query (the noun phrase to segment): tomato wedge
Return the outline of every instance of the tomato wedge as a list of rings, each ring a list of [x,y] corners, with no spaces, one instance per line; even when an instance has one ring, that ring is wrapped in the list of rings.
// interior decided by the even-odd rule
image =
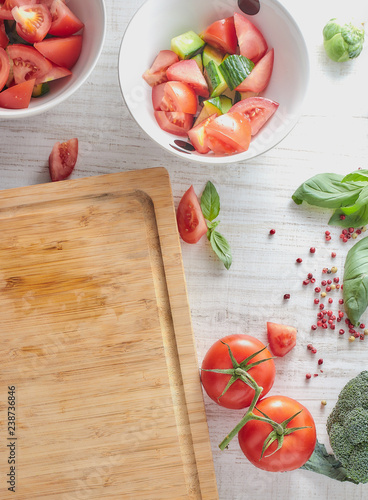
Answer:
[[[232,16],[227,18],[216,21],[209,26],[201,33],[201,37],[205,42],[214,47],[225,53],[235,54],[237,49],[238,42],[234,23],[234,17]]]
[[[52,67],[50,71],[42,78],[36,83],[38,84],[52,81],[58,79],[63,78],[67,76],[71,76],[72,72],[68,69],[60,66],[58,66],[52,63]]]
[[[6,48],[7,44],[8,46],[9,40],[7,34],[6,34],[4,22],[1,18],[0,20],[0,48]]]
[[[267,86],[271,78],[273,68],[274,60],[274,49],[271,49],[255,66],[249,75],[236,89],[237,91],[241,92],[245,92],[249,91],[253,92],[258,93],[262,92]]]
[[[261,97],[250,97],[240,101],[234,105],[230,109],[231,112],[239,112],[246,116],[250,120],[251,128],[251,135],[254,136],[260,129],[271,117],[275,113],[278,108],[279,104],[277,102]]]
[[[206,128],[209,123],[218,115],[214,113],[204,120],[197,125],[192,128],[188,131],[188,136],[192,144],[198,153],[204,154],[209,153],[210,149],[206,140]]]
[[[57,65],[71,69],[79,58],[82,46],[82,35],[73,35],[65,38],[56,37],[48,39],[35,43],[34,46],[42,55]]]
[[[16,22],[16,30],[19,36],[30,43],[40,42],[44,39],[50,29],[52,18],[48,8],[41,4],[34,5],[27,5],[13,8],[11,12]]]
[[[234,13],[234,21],[240,52],[240,54],[250,59],[255,63],[262,58],[267,51],[268,48],[267,43],[262,34],[254,24],[243,15],[238,13]]]
[[[37,50],[32,47],[21,44],[8,45],[6,50],[10,58],[13,62],[13,68],[14,80],[16,84],[33,79],[36,79],[36,84],[41,83],[46,74],[51,71],[52,67],[51,62],[41,55]]]
[[[188,85],[182,82],[170,81],[165,84],[164,89],[164,94],[159,108],[163,111],[176,111],[194,115],[197,111],[198,103],[197,97],[193,89]]]
[[[165,92],[165,88],[166,82],[160,84],[152,86],[152,102],[154,110],[161,110],[161,105]]]
[[[159,126],[163,130],[174,135],[186,137],[193,123],[193,115],[191,114],[180,112],[168,112],[159,110],[154,112],[154,115]]]
[[[50,12],[52,17],[52,21],[51,26],[49,30],[50,35],[66,37],[74,34],[83,29],[84,25],[76,15],[66,5],[63,0],[54,0],[51,5]]]
[[[182,60],[172,65],[167,69],[166,74],[169,81],[178,81],[186,83],[192,87],[197,94],[205,98],[209,97],[208,85],[204,77],[195,60],[191,59],[186,60]]]
[[[58,142],[57,141],[54,145],[51,153],[49,157],[49,170],[52,181],[58,181],[63,180],[70,176],[75,166],[77,160],[78,154],[78,138],[74,138],[62,143]]]
[[[179,233],[182,239],[189,244],[194,244],[198,242],[207,231],[207,225],[205,220],[197,197],[192,185],[184,194],[178,206],[177,213],[177,221]]]
[[[10,68],[10,64],[8,55],[4,49],[0,47],[0,91],[2,90],[6,83],[9,76]]]
[[[251,128],[249,119],[242,114],[243,113],[229,111],[228,113],[218,116],[207,124],[206,129],[206,144],[215,154],[226,155],[230,155],[241,152],[246,151],[249,147],[251,136]]]
[[[167,81],[166,70],[173,64],[179,61],[179,59],[176,53],[170,50],[161,50],[156,57],[151,67],[143,73],[142,77],[152,87],[159,84]]]
[[[297,329],[295,327],[269,322],[267,322],[267,332],[269,345],[272,352],[275,356],[282,357],[284,356],[296,346]]]
[[[23,109],[28,107],[30,102],[31,97],[35,82],[34,79],[13,86],[1,92],[0,93],[0,107],[4,108],[13,109]]]

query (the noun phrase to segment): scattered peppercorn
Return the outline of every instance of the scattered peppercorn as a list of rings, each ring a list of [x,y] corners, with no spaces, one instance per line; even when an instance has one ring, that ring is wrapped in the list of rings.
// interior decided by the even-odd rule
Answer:
[[[322,365],[323,364],[323,360],[321,357],[318,361],[318,365]]]
[[[322,406],[326,406],[327,405],[327,401],[326,400],[322,400],[321,403]]]
[[[306,379],[311,379],[311,374],[309,373],[306,374]]]
[[[300,257],[296,259],[297,264],[298,263],[301,263],[302,261],[302,257],[301,259]]]
[[[311,247],[310,249],[310,253],[313,253],[311,254],[315,253],[316,250],[315,247]]]
[[[271,229],[269,232],[270,235],[274,235],[276,232],[276,230],[275,229]]]
[[[283,297],[285,300],[290,299],[290,294],[284,294],[284,297]]]

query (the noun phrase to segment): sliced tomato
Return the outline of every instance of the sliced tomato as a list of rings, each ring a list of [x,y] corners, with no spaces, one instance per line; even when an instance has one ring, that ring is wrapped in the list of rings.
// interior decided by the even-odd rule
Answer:
[[[54,145],[51,153],[49,157],[49,170],[52,181],[58,181],[63,180],[70,176],[75,166],[77,160],[78,154],[78,138],[74,138],[62,143],[58,142],[57,141]]]
[[[52,81],[58,79],[63,78],[67,76],[71,76],[72,72],[68,69],[60,66],[58,66],[52,63],[52,67],[50,71],[41,79],[43,81],[38,81],[37,84],[40,84]]]
[[[191,59],[186,60],[182,60],[172,65],[167,69],[166,74],[169,81],[180,81],[189,84],[194,90],[197,94],[205,98],[209,98],[209,92],[207,83],[204,77],[195,60]]]
[[[170,81],[165,84],[164,89],[164,94],[159,108],[164,111],[175,111],[192,114],[193,115],[197,113],[198,101],[197,96],[193,89],[188,85],[182,82]]]
[[[255,63],[263,57],[267,51],[268,47],[267,42],[258,28],[242,14],[234,13],[234,21],[240,52],[240,54],[250,59]]]
[[[40,42],[44,39],[50,29],[52,18],[48,8],[41,4],[37,4],[35,5],[26,5],[18,7],[14,7],[11,12],[16,22],[16,30],[19,36],[30,43]]]
[[[244,99],[240,101],[234,105],[230,109],[231,112],[239,112],[243,114],[250,120],[251,128],[251,133],[253,137],[258,132],[277,110],[279,105],[277,102],[261,97],[249,97],[251,98]]]
[[[4,108],[13,109],[23,109],[28,107],[31,99],[33,89],[34,87],[35,81],[34,79],[13,86],[1,92],[0,93],[0,107]]]
[[[273,69],[274,59],[274,49],[271,49],[255,66],[249,75],[236,89],[240,92],[249,92],[247,91],[258,93],[262,92],[267,86],[271,78],[272,73]]]
[[[161,105],[165,92],[165,88],[166,82],[159,84],[152,87],[152,102],[154,110],[161,110]]]
[[[4,49],[0,47],[0,91],[2,90],[6,83],[8,79],[10,71],[10,64],[8,55]]]
[[[187,136],[188,132],[192,126],[193,122],[193,115],[181,112],[154,111],[154,115],[159,126],[163,130],[174,135],[181,136]]]
[[[0,20],[0,48],[4,48],[5,49],[9,42],[8,36],[7,35],[5,29],[4,21],[1,18]]]
[[[274,355],[280,357],[284,356],[296,346],[297,329],[295,327],[279,324],[271,322],[267,322],[267,328],[268,342],[271,350]]]
[[[66,5],[63,0],[54,0],[50,7],[50,12],[52,17],[52,21],[51,26],[49,30],[50,35],[66,37],[74,34],[83,29],[84,25],[81,21]]]
[[[209,123],[218,115],[215,113],[210,116],[192,128],[188,132],[188,136],[190,140],[196,151],[202,154],[209,153],[210,149],[206,140],[206,128]]]
[[[197,197],[192,185],[184,194],[178,206],[177,213],[177,221],[179,233],[182,239],[189,244],[194,244],[198,242],[207,231],[207,225],[205,220]]]
[[[228,113],[218,116],[207,124],[206,129],[206,145],[216,154],[225,155],[229,155],[245,151],[249,148],[251,133],[250,120],[242,114],[238,112],[229,112]]]
[[[8,46],[6,50],[10,58],[13,62],[13,72],[15,85],[32,79],[36,79],[36,84],[41,83],[46,74],[50,72],[52,68],[52,64],[35,49],[33,47],[20,44],[16,44]]]
[[[79,58],[82,46],[82,35],[74,35],[64,38],[57,37],[44,40],[34,44],[34,47],[46,58],[58,65],[70,69],[72,68]]]
[[[210,45],[216,48],[225,53],[235,54],[237,50],[237,46],[238,42],[234,22],[234,17],[232,16],[227,18],[219,20],[213,23],[204,30],[200,35],[203,40]]]
[[[177,54],[170,50],[162,50],[156,57],[151,67],[147,70],[146,70],[142,76],[145,81],[152,87],[159,84],[167,81],[168,79],[166,74],[166,70],[173,64],[179,61]]]

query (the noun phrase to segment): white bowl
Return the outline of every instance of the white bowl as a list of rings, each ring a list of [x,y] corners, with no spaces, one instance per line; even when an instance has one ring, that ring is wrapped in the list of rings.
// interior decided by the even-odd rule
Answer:
[[[258,156],[278,144],[292,129],[300,117],[309,79],[309,58],[304,38],[293,17],[277,0],[260,0],[261,6],[260,11],[255,15],[246,17],[261,30],[270,48],[274,47],[275,53],[274,67],[270,83],[261,95],[279,103],[279,108],[269,121],[252,140],[248,151],[230,156],[215,156],[211,153],[203,154],[183,150],[174,143],[175,140],[184,140],[160,129],[154,117],[151,99],[151,88],[142,78],[143,72],[150,67],[156,55],[163,49],[170,49],[170,39],[191,29],[199,34],[206,26],[219,19],[231,16],[235,12],[241,12],[235,0],[220,1],[206,0],[147,0],[130,21],[122,40],[119,57],[119,77],[122,94],[128,108],[139,126],[156,142],[170,152],[183,158],[204,163],[225,163],[242,161]]]
[[[79,59],[71,70],[73,75],[71,76],[50,82],[50,91],[42,97],[32,99],[28,108],[24,109],[8,109],[0,108],[0,119],[22,118],[36,115],[49,110],[62,102],[72,95],[87,79],[93,70],[98,60],[102,50],[106,31],[106,13],[104,0],[69,0],[68,6],[84,24],[82,49]]]

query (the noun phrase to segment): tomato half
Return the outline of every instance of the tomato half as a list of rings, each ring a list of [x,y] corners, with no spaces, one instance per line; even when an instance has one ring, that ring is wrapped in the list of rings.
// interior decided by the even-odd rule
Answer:
[[[11,12],[16,22],[16,30],[19,36],[30,43],[40,42],[44,39],[50,29],[52,18],[48,8],[41,4],[34,5],[27,5],[13,8]]]
[[[57,37],[44,40],[33,45],[43,56],[60,66],[71,69],[79,58],[82,46],[82,35],[73,35],[68,37],[62,38]]]
[[[7,34],[6,34],[4,22],[1,18],[0,20],[0,48],[6,48],[7,44],[8,46],[9,40]]]
[[[245,92],[249,91],[253,92],[258,93],[262,92],[267,86],[271,78],[272,73],[273,69],[274,59],[274,49],[271,49],[255,66],[249,75],[236,89],[236,90],[240,92]]]
[[[304,429],[298,430],[284,436],[284,440],[281,449],[275,452],[277,448],[277,442],[272,443],[261,458],[263,445],[266,439],[272,430],[271,424],[253,420],[248,422],[238,433],[238,438],[241,449],[250,462],[257,467],[261,469],[273,472],[281,472],[294,470],[299,468],[307,462],[314,450],[316,443],[316,430],[315,423],[311,414],[302,404],[286,396],[271,396],[259,401],[254,412],[257,415],[264,413],[271,419],[279,423],[283,422],[294,415],[301,410],[303,410],[287,424],[287,428],[308,427]]]
[[[238,42],[234,24],[234,20],[233,16],[223,19],[219,20],[213,23],[209,26],[201,33],[201,37],[205,42],[214,47],[225,53],[235,54],[237,50],[237,46]]]
[[[225,154],[233,154],[245,151],[249,148],[251,137],[251,128],[249,119],[245,115],[235,111],[229,112],[217,117],[208,124],[206,128],[206,139],[208,147],[216,154],[224,155]]]
[[[6,83],[9,76],[10,68],[10,64],[8,55],[4,49],[0,47],[0,91],[2,90]]]
[[[192,128],[188,131],[188,136],[192,144],[198,153],[204,154],[208,153],[210,150],[206,140],[206,128],[209,123],[217,116],[218,116],[216,112],[204,120],[197,125]]]
[[[193,244],[197,243],[207,231],[207,225],[205,220],[197,197],[192,185],[184,194],[178,205],[177,214],[177,221],[179,233],[181,237],[186,243]]]
[[[278,109],[279,105],[277,102],[261,97],[250,97],[240,101],[231,107],[230,112],[240,112],[250,120],[251,130],[251,135],[253,136],[258,133],[258,132]]]
[[[228,344],[236,360],[239,364],[250,356],[264,349],[263,351],[250,360],[247,364],[258,362],[256,361],[266,360],[246,371],[253,377],[259,386],[264,387],[260,397],[264,397],[272,387],[275,379],[275,365],[271,354],[262,342],[254,337],[243,334],[234,334],[223,338],[214,343],[206,354],[202,362],[201,381],[206,392],[211,399],[221,406],[232,409],[240,409],[248,407],[251,403],[254,396],[254,390],[240,379],[236,380],[225,393],[221,396],[231,377],[230,375],[204,371],[210,369],[227,369],[234,368],[227,347],[224,343]]]
[[[243,15],[238,13],[234,13],[234,22],[239,46],[240,54],[250,59],[255,63],[262,58],[267,51],[268,47],[267,43],[259,29]]]
[[[30,102],[31,97],[35,82],[35,80],[30,80],[16,85],[14,85],[4,91],[0,92],[0,107],[4,108],[13,109],[23,109],[28,107]]]
[[[282,357],[284,356],[296,346],[297,329],[295,327],[279,324],[271,322],[267,322],[267,332],[269,345],[272,352],[275,356]]]
[[[20,44],[8,45],[6,50],[10,58],[13,62],[13,68],[14,80],[16,84],[33,79],[36,79],[36,84],[40,83],[47,73],[51,71],[53,65],[35,49],[33,47]]]
[[[193,122],[193,115],[191,114],[180,112],[168,112],[159,110],[154,112],[154,115],[159,126],[163,130],[174,135],[183,136],[187,136],[188,132],[192,126]]]
[[[58,181],[63,180],[70,176],[75,166],[77,160],[78,154],[78,138],[74,138],[62,143],[58,142],[57,141],[54,145],[51,153],[49,157],[49,170],[52,181]]]
[[[208,85],[204,77],[195,60],[191,59],[186,60],[182,60],[178,62],[173,64],[167,69],[166,73],[168,80],[178,81],[186,83],[190,85],[194,90],[197,94],[205,98],[209,97]]]
[[[55,36],[60,36],[64,37],[72,35],[83,29],[84,25],[76,15],[66,5],[63,0],[54,0],[50,7],[50,12],[52,17],[52,21],[51,26],[49,30],[49,34]]]
[[[182,82],[170,81],[165,84],[164,89],[164,94],[161,101],[160,108],[163,111],[175,111],[192,114],[196,114],[198,105],[198,99],[193,89],[188,85]]]

